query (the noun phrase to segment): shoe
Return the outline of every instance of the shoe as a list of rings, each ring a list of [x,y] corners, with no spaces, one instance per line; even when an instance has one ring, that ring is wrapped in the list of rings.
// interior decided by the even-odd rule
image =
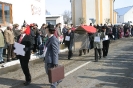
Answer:
[[[98,62],[98,60],[95,60],[95,62]]]
[[[28,86],[31,82],[32,81],[26,81],[24,84],[24,86]]]
[[[8,59],[7,58],[7,62],[10,62],[12,60]]]
[[[1,65],[3,63],[1,62],[0,62]]]
[[[82,54],[79,54],[79,56],[82,56]]]
[[[70,57],[68,57],[68,60],[70,60]]]
[[[3,60],[1,63],[5,63]]]
[[[12,58],[12,60],[17,60],[17,58]]]

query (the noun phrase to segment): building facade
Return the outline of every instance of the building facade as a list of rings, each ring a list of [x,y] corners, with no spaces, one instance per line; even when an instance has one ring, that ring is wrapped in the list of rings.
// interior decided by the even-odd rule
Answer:
[[[63,27],[64,22],[63,17],[62,15],[46,15],[46,23],[50,23],[56,26],[56,24],[61,23]]]
[[[114,0],[71,0],[72,17],[72,18],[74,26],[75,25],[80,25],[82,22],[83,21],[85,22],[83,23],[87,25],[91,23],[100,24],[102,24],[100,23],[104,24],[108,21],[110,22],[108,23],[114,24]],[[92,21],[93,19],[93,22]]]
[[[117,23],[133,23],[133,6],[129,6],[127,7],[116,9],[114,10],[118,13],[117,18]]]
[[[21,26],[23,24],[24,20],[29,24],[32,23],[37,23],[39,26],[43,25],[41,24],[46,22],[45,13],[45,0],[0,0],[0,24],[4,27],[5,27],[10,23],[15,24],[13,23],[17,23]]]

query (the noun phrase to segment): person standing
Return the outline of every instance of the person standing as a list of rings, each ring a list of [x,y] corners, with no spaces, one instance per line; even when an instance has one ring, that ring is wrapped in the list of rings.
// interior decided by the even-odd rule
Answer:
[[[63,43],[65,43],[65,38],[67,31],[68,30],[66,25],[65,24],[63,29],[62,30],[63,36],[64,40],[63,38]]]
[[[38,31],[38,25],[34,23],[32,24],[34,25],[33,28],[35,36],[34,38],[35,42],[33,50],[34,53],[38,52],[37,51],[37,40],[39,33],[38,34],[39,29]]]
[[[77,30],[76,29],[72,23],[71,25],[71,30],[73,31]]]
[[[72,50],[73,45],[74,33],[71,29],[72,28],[68,28],[68,30],[66,34],[65,41],[65,43],[68,48],[68,59],[69,61],[71,57],[72,58],[73,55]]]
[[[113,31],[114,39],[115,41],[118,37],[118,30],[116,26],[114,24]]]
[[[105,31],[105,36],[103,40],[103,57],[105,58],[108,54],[109,46],[110,42],[109,29],[107,27],[103,26],[102,29],[104,33]]]
[[[31,74],[30,74],[28,65],[30,58],[31,52],[32,40],[30,39],[32,39],[30,35],[30,27],[25,25],[24,24],[21,30],[21,35],[18,36],[17,41],[19,43],[23,45],[25,45],[24,52],[25,50],[25,56],[17,55],[17,57],[20,61],[20,64],[23,72],[25,76],[25,80],[26,80],[24,83],[25,86],[29,85],[31,82]]]
[[[19,25],[18,24],[14,24],[13,30],[15,38],[15,42],[17,39],[17,38],[20,34]]]
[[[14,38],[15,38],[12,28],[13,28],[12,24],[10,24],[4,32],[4,34],[6,41],[8,53],[7,54],[7,62],[8,62],[15,59],[16,56],[15,55],[13,51],[13,48],[15,40]]]
[[[47,24],[42,24],[41,28],[40,29],[40,30],[42,34],[43,35],[41,35],[44,39],[46,35],[46,29],[45,31],[46,25]]]
[[[0,64],[4,63],[3,56],[3,49],[5,45],[4,40],[3,32],[0,28]]]
[[[35,33],[33,28],[34,26],[34,24],[30,24],[30,34],[32,41],[32,46],[31,49],[32,47],[31,52],[33,54],[36,52],[33,52],[34,50],[35,38]]]
[[[95,60],[97,63],[99,58],[100,60],[102,57],[102,49],[103,47],[102,40],[105,36],[105,33],[100,31],[99,28],[100,27],[97,27],[97,31],[94,35],[94,44],[95,56]],[[99,52],[99,56],[98,58],[98,54]]]
[[[45,59],[45,68],[47,75],[48,73],[48,69],[52,68],[56,66],[58,66],[58,62],[59,56],[58,57],[59,51],[59,41],[54,35],[55,30],[54,25],[49,24],[46,28],[46,32],[48,36],[48,39],[45,45],[44,52],[46,52]],[[61,81],[57,81],[59,82],[51,83],[51,87],[49,88],[56,88],[56,87],[60,82]]]

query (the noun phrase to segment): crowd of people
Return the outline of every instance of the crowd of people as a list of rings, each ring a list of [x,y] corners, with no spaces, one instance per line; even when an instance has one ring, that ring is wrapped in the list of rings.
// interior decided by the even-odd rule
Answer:
[[[7,51],[7,60],[5,61],[10,62],[12,60],[17,60],[16,56],[13,51],[14,50],[13,45],[14,47],[14,42],[18,41],[17,40],[17,37],[21,34],[20,31],[18,23],[13,25],[9,25],[5,31],[3,31],[0,29],[1,40],[0,45],[0,52],[1,56],[0,63],[1,64],[5,62],[3,59],[2,55],[5,55]],[[42,55],[43,53],[43,48],[48,38],[46,32],[46,28],[47,24],[42,24],[41,28],[39,29],[37,24],[35,23],[29,25],[30,27],[30,34],[32,42],[31,51],[32,54],[38,53],[36,54]],[[56,30],[54,34],[58,40],[62,43],[66,43],[65,44],[68,48],[69,52],[68,53],[68,59],[70,59],[71,58],[73,54],[72,51],[74,35],[75,28],[72,23],[70,27],[69,28],[66,24],[62,29],[61,26],[63,24],[59,23],[55,26],[54,27]],[[113,40],[119,39],[124,37],[128,37],[133,36],[133,26],[127,25],[114,25],[108,26],[100,24],[102,25],[98,26],[100,25],[95,26],[94,24],[94,27],[101,30],[102,28],[102,26],[106,26],[106,29],[108,29],[108,35],[110,39],[115,39]],[[92,49],[94,45],[94,39],[93,34],[88,33],[89,38],[89,42],[87,48],[88,46],[88,53],[90,48],[91,49]],[[87,51],[85,50],[86,48],[85,49],[80,49],[79,52],[79,56],[83,55],[82,54],[82,50],[85,55]],[[66,36],[70,36],[70,41],[66,41],[65,38]],[[92,26],[92,24],[89,25]]]
[[[76,27],[72,26],[74,25],[72,23],[71,26],[64,25],[64,26],[61,30],[61,26],[62,24],[60,23],[55,26],[49,23],[50,24],[42,24],[41,28],[39,29],[37,24],[35,23],[28,25],[25,21],[20,30],[19,27],[21,25],[16,24],[12,25],[13,24],[8,25],[6,29],[3,31],[4,30],[0,29],[0,64],[5,63],[3,56],[4,52],[3,51],[7,50],[7,62],[11,62],[10,61],[19,59],[22,70],[25,76],[26,83],[25,81],[24,85],[26,86],[29,85],[31,81],[31,77],[28,65],[30,59],[30,55],[34,53],[36,53],[44,56],[45,64],[46,73],[48,74],[48,69],[51,68],[52,68],[58,65],[59,45],[63,43],[64,45],[68,47],[68,60],[70,60],[72,58],[73,54],[72,48],[74,44],[74,35],[76,32]],[[106,58],[106,57],[108,54],[109,46],[111,38],[113,40],[119,39],[123,37],[126,37],[133,36],[133,26],[125,25],[124,26],[120,25],[118,26],[114,25],[108,26],[106,24],[102,25],[102,23],[99,27],[99,25],[96,26],[95,24],[94,26],[96,29],[96,33],[89,33],[87,32],[85,33],[86,37],[83,42],[83,46],[79,49],[79,56],[82,56],[82,50],[85,55],[87,51],[89,53],[90,48],[95,50],[94,55],[95,53],[95,60],[97,63],[99,59]],[[15,42],[25,45],[24,51],[26,52],[25,55],[25,56],[18,55],[14,53],[14,44]],[[51,88],[56,88],[57,84],[58,84],[62,81],[59,81],[51,84]],[[47,53],[44,55],[44,53],[44,52]],[[89,25],[92,26],[92,24]]]

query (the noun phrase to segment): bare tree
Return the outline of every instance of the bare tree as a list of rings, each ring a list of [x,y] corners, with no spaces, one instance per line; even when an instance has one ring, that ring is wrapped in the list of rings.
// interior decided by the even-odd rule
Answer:
[[[110,19],[108,18],[107,19],[106,17],[105,22],[107,25],[110,23]]]
[[[67,24],[71,22],[71,12],[66,10],[67,11],[64,11],[63,15],[64,23]]]
[[[82,24],[86,23],[86,22],[85,18],[81,18],[83,17],[79,18],[80,23]]]

